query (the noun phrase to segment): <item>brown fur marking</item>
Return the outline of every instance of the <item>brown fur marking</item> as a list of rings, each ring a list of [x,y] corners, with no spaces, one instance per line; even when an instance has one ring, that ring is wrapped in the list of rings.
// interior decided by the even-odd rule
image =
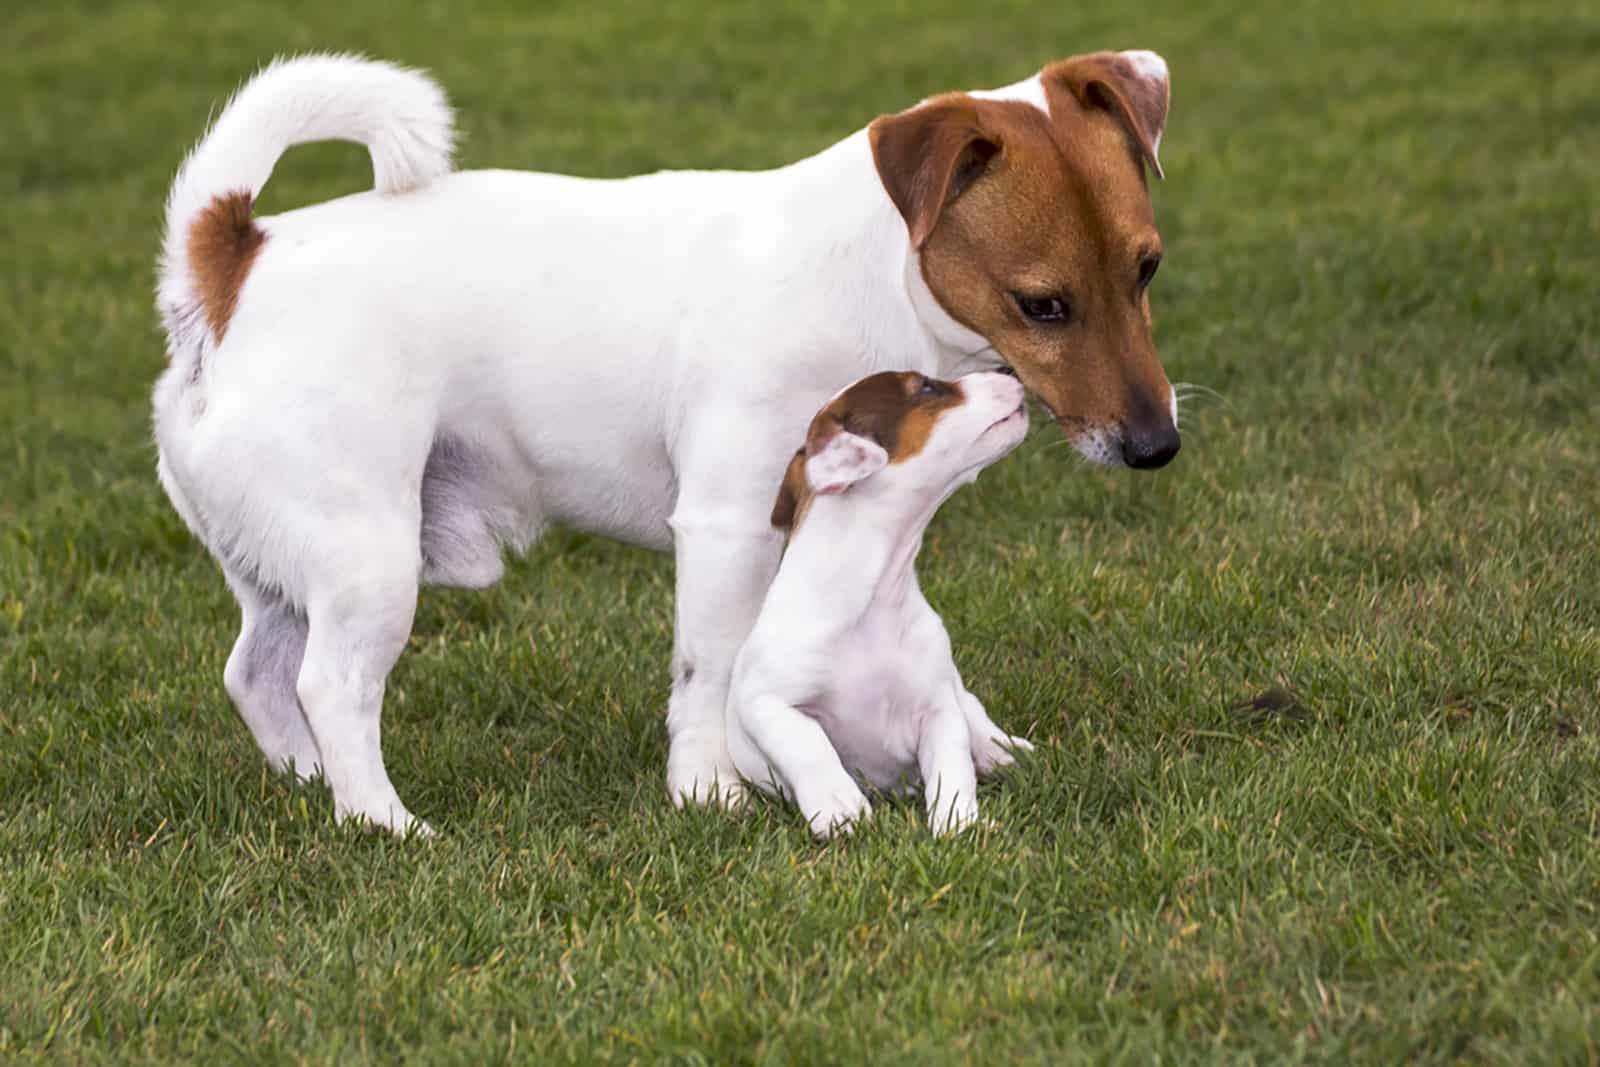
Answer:
[[[922,452],[942,412],[965,403],[960,384],[925,377],[913,372],[880,372],[857,381],[819,411],[808,428],[806,443],[789,462],[771,515],[772,526],[798,530],[814,495],[805,477],[805,460],[819,452],[838,432],[847,432],[873,441],[888,453],[890,465],[905,462]],[[925,381],[936,387],[931,393],[923,390]]]
[[[1045,402],[1070,437],[1151,427],[1168,421],[1169,386],[1151,336],[1148,306],[1139,281],[1141,260],[1161,250],[1143,170],[1165,121],[1165,90],[1145,83],[1127,61],[1109,52],[1052,63],[1040,75],[1050,113],[1025,102],[947,93],[908,111],[875,119],[870,134],[881,179],[905,219],[914,244],[921,234],[921,269],[933,295],[951,316],[991,342],[1028,388]],[[1065,322],[1035,322],[1021,313],[1015,295],[1059,298],[1070,309]],[[970,169],[974,143],[984,164],[975,174],[941,183],[937,172]]]
[[[884,187],[907,223],[913,248],[921,249],[935,225],[945,204],[962,193],[1000,148],[982,136],[965,96],[953,95],[925,103],[925,121],[910,123],[874,122],[869,128],[869,138]]]
[[[1164,127],[1169,104],[1168,89],[1140,77],[1130,61],[1117,53],[1103,52],[1076,57],[1053,64],[1040,73],[1048,95],[1051,82],[1072,93],[1084,104],[1096,104],[1105,108],[1121,121],[1133,141],[1135,150],[1159,177],[1164,177],[1155,150]]]
[[[905,462],[922,451],[941,412],[965,402],[959,385],[927,378],[914,372],[882,372],[861,379],[829,403],[813,421],[807,444],[808,454],[813,454],[839,429],[873,441],[888,453],[890,465]],[[923,392],[924,382],[930,383],[937,391]]]
[[[187,251],[202,309],[215,340],[220,344],[234,313],[242,286],[266,238],[252,217],[253,199],[249,193],[239,191],[218,196],[196,217],[189,230]]]
[[[771,526],[786,530],[798,528],[808,510],[813,495],[805,477],[806,450],[802,448],[795,452],[786,470],[771,516]]]

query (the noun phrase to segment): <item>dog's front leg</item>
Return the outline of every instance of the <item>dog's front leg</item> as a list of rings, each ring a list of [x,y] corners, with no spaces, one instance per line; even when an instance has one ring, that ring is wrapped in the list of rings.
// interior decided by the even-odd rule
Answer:
[[[707,803],[714,799],[731,806],[742,800],[742,787],[726,743],[725,706],[734,659],[753,625],[781,554],[782,538],[767,522],[765,511],[744,522],[734,515],[699,512],[680,505],[673,518],[676,562],[676,629],[667,724],[669,736],[668,788],[675,805]]]

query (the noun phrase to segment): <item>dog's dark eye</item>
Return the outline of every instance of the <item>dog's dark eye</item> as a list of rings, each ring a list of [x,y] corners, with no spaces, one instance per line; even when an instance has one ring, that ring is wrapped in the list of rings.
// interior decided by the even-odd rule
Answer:
[[[1148,287],[1156,274],[1162,257],[1158,254],[1148,256],[1141,260],[1139,267],[1139,288],[1141,292]]]
[[[1068,317],[1068,309],[1064,300],[1054,296],[1031,296],[1018,293],[1013,295],[1018,307],[1026,318],[1038,322],[1064,322]]]
[[[923,375],[918,393],[925,395],[938,395],[943,391],[940,383]]]

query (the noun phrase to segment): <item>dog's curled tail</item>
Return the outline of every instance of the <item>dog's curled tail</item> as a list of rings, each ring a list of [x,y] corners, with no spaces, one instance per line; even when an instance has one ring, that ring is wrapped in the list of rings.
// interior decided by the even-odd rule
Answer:
[[[158,303],[173,352],[221,339],[239,289],[264,236],[251,217],[251,208],[282,154],[294,144],[341,139],[366,145],[372,157],[375,189],[382,194],[417,188],[450,171],[454,136],[453,114],[441,88],[424,73],[354,56],[314,54],[276,60],[239,90],[181,166],[167,199],[165,236],[159,272]]]

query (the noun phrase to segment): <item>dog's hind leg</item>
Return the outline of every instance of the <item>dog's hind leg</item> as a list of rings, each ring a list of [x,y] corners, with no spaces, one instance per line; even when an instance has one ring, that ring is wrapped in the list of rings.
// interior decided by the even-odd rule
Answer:
[[[315,774],[321,758],[299,703],[295,687],[306,644],[307,620],[281,597],[259,589],[253,582],[229,572],[226,577],[241,607],[242,627],[224,670],[224,686],[240,715],[274,771],[291,771],[302,780]]]
[[[1017,752],[1031,752],[1034,746],[1024,737],[1009,735],[991,720],[982,703],[963,686],[957,683],[958,699],[970,732],[972,757],[979,775],[986,776],[1014,763]]]
[[[429,831],[403,805],[385,770],[380,741],[380,719],[387,677],[409,637],[415,611],[420,560],[417,524],[379,522],[366,515],[357,528],[339,529],[337,537],[328,541],[315,577],[308,583],[306,604],[308,623],[306,650],[296,683],[300,701],[320,753],[322,774],[331,789],[339,817],[364,821],[400,833]]]

